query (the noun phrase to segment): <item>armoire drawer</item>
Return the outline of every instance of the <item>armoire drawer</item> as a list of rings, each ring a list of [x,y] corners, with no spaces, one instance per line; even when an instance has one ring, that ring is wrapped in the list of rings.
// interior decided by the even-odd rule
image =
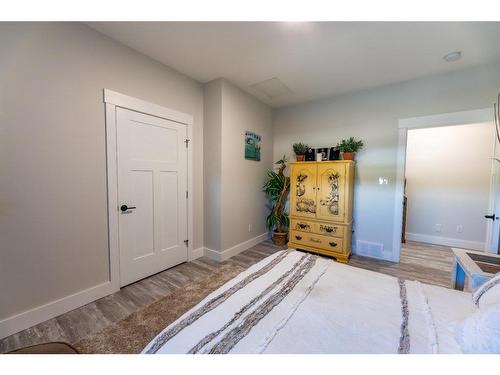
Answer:
[[[314,232],[320,234],[327,236],[330,236],[343,238],[344,236],[345,226],[337,225],[336,225],[332,223],[315,223],[315,227]]]
[[[336,225],[332,223],[312,222],[314,221],[295,219],[291,219],[291,230],[313,233],[328,236],[338,237],[343,238],[344,236],[345,227],[340,225]]]
[[[334,238],[327,236],[317,234],[313,233],[308,233],[297,231],[292,230],[290,240],[291,242],[299,245],[302,244],[306,246],[314,247],[326,250],[336,252],[343,253],[345,252],[343,240],[339,238]]]
[[[299,231],[308,232],[314,232],[315,228],[314,226],[315,224],[316,223],[306,220],[291,219],[290,228],[290,229]]]

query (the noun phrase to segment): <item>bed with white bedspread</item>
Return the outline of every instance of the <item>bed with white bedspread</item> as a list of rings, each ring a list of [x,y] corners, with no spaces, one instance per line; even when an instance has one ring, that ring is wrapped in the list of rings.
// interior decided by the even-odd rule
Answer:
[[[408,281],[338,263],[330,259],[298,251],[281,251],[254,265],[209,295],[205,299],[166,328],[146,346],[142,353],[374,353],[461,353],[461,348],[455,339],[453,324],[473,313],[475,308],[470,294],[414,281]]]

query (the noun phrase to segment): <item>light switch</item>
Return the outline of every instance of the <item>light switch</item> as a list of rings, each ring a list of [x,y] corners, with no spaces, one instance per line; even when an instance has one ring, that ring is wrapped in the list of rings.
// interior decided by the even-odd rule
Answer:
[[[379,177],[379,184],[381,185],[385,184],[386,186],[388,183],[388,178],[383,177]]]

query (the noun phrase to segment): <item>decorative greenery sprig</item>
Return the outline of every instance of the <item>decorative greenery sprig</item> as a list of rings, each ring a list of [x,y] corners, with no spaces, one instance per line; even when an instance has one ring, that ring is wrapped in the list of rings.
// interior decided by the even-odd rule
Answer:
[[[363,148],[364,144],[362,140],[357,140],[353,137],[348,138],[350,139],[343,139],[338,145],[339,148],[341,152],[343,152],[352,153],[357,152]]]
[[[309,145],[300,142],[298,143],[294,143],[293,146],[293,150],[296,155],[304,155],[306,154],[308,149],[310,148]]]

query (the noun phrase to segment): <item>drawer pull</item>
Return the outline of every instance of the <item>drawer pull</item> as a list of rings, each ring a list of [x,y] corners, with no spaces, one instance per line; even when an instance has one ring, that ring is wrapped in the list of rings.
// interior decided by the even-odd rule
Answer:
[[[317,243],[321,243],[321,240],[313,238],[310,238],[310,241],[313,242]]]
[[[303,229],[305,229],[310,230],[310,226],[308,224],[302,223],[297,223],[298,228]]]
[[[320,230],[322,230],[328,233],[332,233],[332,232],[336,233],[337,231],[337,227],[325,226],[321,225],[320,228]]]
[[[337,246],[337,243],[335,242],[329,242],[330,246],[335,247]]]
[[[298,240],[301,240],[302,238],[302,236],[297,235],[294,237]]]

